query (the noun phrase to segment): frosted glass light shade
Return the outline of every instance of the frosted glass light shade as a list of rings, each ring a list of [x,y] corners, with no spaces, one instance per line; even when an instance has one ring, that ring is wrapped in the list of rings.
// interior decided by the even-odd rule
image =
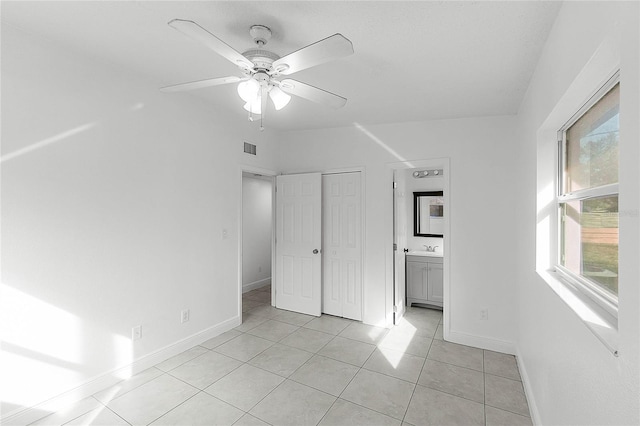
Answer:
[[[283,108],[288,104],[292,97],[290,96],[277,87],[273,86],[269,92],[269,96],[273,102],[276,110],[279,110]]]
[[[253,114],[257,115],[261,115],[261,100],[260,96],[256,97],[253,101],[245,103],[244,108],[247,111]]]
[[[251,78],[249,80],[239,83],[237,89],[239,96],[246,102],[251,102],[255,100],[259,95],[260,88],[260,84],[255,80]]]

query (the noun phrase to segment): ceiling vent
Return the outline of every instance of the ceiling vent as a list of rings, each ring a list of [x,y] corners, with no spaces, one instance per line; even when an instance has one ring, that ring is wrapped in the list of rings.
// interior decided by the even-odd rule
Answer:
[[[256,145],[248,143],[249,142],[244,142],[244,152],[252,155],[256,155]]]

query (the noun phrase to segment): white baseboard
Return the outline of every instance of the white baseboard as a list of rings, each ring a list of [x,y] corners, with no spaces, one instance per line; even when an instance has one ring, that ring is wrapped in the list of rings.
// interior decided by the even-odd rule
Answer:
[[[263,287],[270,284],[271,282],[271,277],[269,277],[264,279],[256,281],[246,284],[244,284],[242,288],[242,292],[245,293],[252,290]]]
[[[516,350],[517,364],[520,375],[529,407],[530,415],[533,425],[540,425],[540,415],[537,406],[533,391],[529,378],[519,347],[517,347]]]
[[[450,331],[444,330],[444,339],[451,342],[484,349],[507,354],[516,355],[514,342],[505,341],[486,337],[478,336],[456,331]]]
[[[210,339],[241,324],[241,316],[236,316],[171,344],[146,355],[142,356],[126,366],[122,366],[89,379],[78,386],[48,400],[27,408],[20,408],[2,415],[0,423],[4,425],[26,425],[36,421],[71,404],[112,386],[123,380],[123,377],[132,376]]]

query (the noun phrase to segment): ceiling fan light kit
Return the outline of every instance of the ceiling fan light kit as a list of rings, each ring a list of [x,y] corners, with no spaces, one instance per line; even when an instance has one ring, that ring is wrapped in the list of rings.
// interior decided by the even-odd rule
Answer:
[[[159,90],[166,92],[182,91],[238,82],[237,93],[244,102],[244,109],[249,112],[249,120],[254,121],[253,115],[260,115],[260,130],[264,130],[263,122],[267,104],[267,97],[271,100],[276,111],[282,110],[290,101],[292,95],[300,97],[334,108],[340,108],[346,104],[347,99],[338,95],[292,79],[278,80],[278,76],[291,74],[336,59],[353,54],[352,42],[340,34],[336,34],[293,52],[281,58],[276,54],[263,48],[273,36],[271,30],[263,25],[252,25],[248,31],[258,48],[247,50],[241,54],[214,35],[193,21],[175,19],[167,23],[173,28],[208,47],[237,66],[244,77],[234,76],[208,79],[164,87]]]

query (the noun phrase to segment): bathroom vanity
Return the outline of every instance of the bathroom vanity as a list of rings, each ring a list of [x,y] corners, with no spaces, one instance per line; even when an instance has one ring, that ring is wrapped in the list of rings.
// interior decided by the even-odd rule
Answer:
[[[443,307],[443,260],[442,253],[436,252],[419,251],[415,250],[408,253],[406,257],[406,276],[407,306],[411,306],[414,303]]]

